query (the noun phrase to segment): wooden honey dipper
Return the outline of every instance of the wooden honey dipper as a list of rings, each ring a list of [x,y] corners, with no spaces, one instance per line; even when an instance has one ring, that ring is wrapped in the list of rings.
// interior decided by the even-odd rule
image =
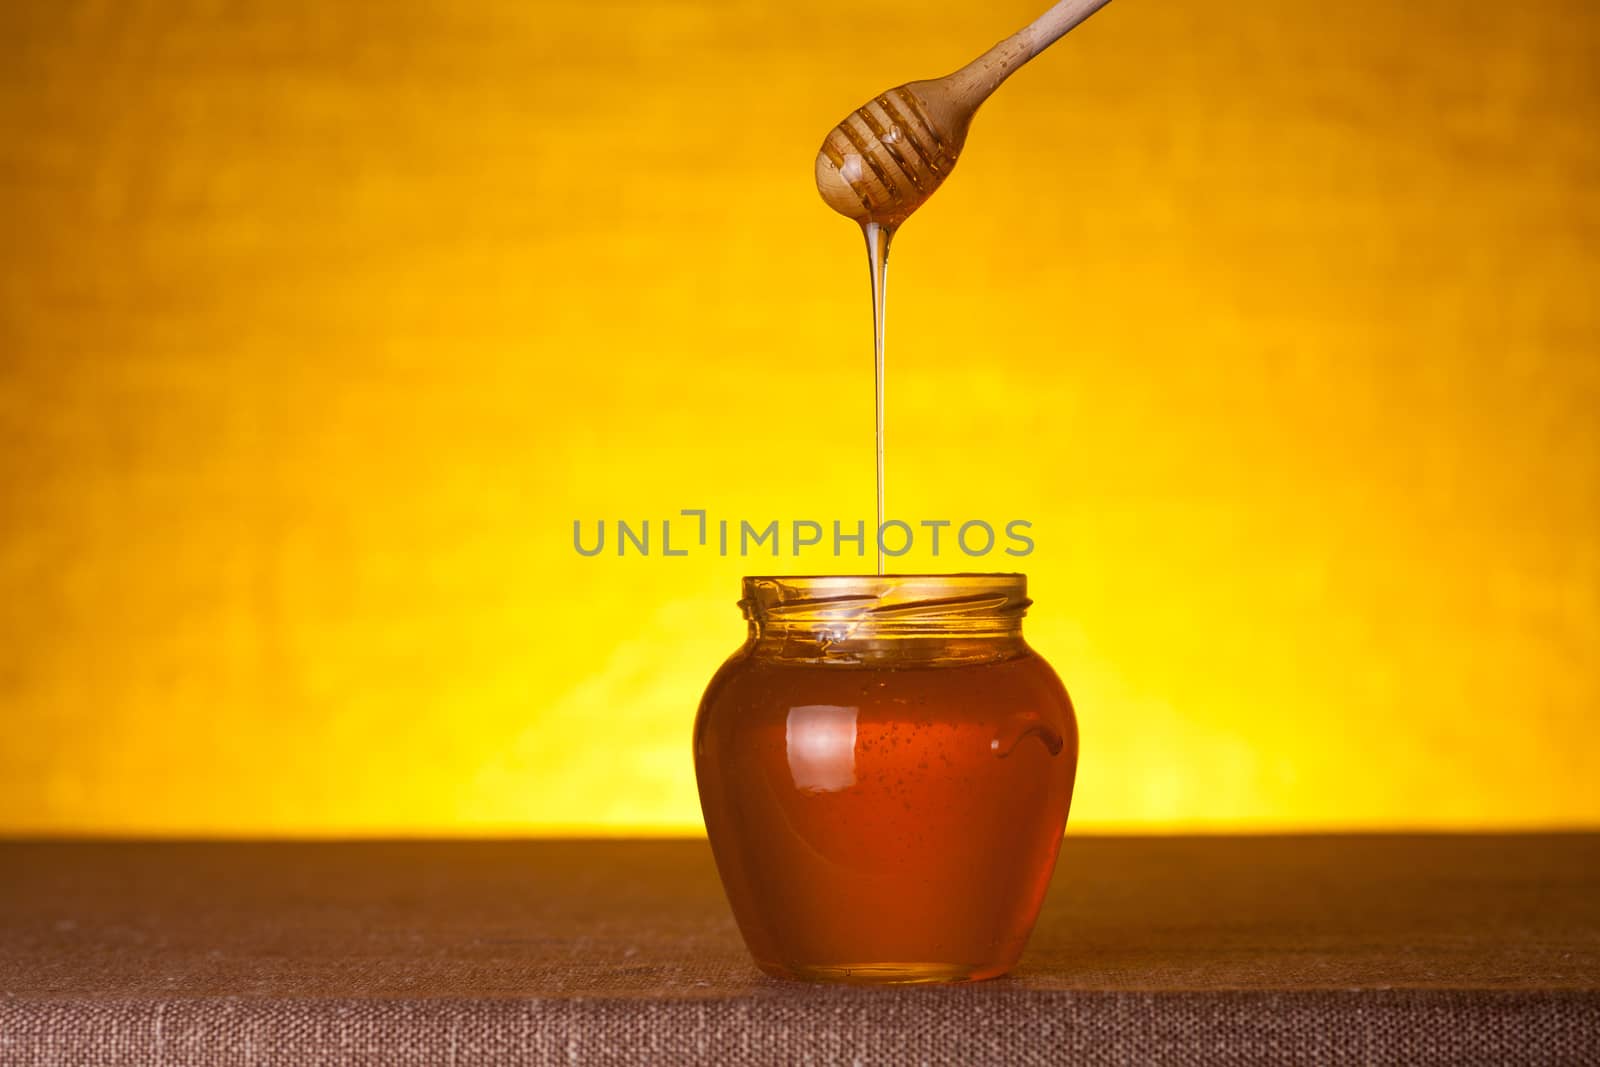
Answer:
[[[815,163],[816,187],[829,207],[864,225],[875,223],[892,231],[928,199],[954,168],[973,116],[981,105],[1007,78],[1110,0],[1060,0],[1038,19],[955,72],[940,79],[912,82],[884,92],[850,114],[827,135]]]

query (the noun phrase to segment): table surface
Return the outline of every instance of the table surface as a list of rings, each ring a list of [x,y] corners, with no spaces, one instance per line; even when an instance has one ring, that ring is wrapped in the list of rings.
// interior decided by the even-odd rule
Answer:
[[[747,960],[703,841],[594,841],[195,843],[14,842],[0,845],[0,1064],[87,1060],[130,1063],[447,1062],[450,1049],[465,1062],[617,1062],[687,1058],[729,1062],[889,1060],[940,1062],[1178,1060],[1196,1054],[1218,1061],[1336,1056],[1371,1061],[1600,1059],[1600,834],[1531,835],[1069,838],[1024,962],[1010,977],[976,986],[893,990],[813,986],[766,979]]]

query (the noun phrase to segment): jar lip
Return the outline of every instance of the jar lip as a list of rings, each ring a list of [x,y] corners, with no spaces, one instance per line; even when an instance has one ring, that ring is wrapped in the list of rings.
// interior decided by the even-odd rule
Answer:
[[[875,582],[893,579],[961,580],[970,579],[999,580],[1016,579],[1026,583],[1026,574],[1022,572],[908,572],[904,573],[824,575],[746,575],[742,580],[747,583],[761,581],[790,582]]]
[[[921,629],[982,624],[1016,625],[1030,605],[1025,574],[1014,572],[993,573],[963,572],[939,574],[748,576],[743,579],[743,599],[738,603],[748,621],[759,623],[850,623],[875,629],[887,627]]]

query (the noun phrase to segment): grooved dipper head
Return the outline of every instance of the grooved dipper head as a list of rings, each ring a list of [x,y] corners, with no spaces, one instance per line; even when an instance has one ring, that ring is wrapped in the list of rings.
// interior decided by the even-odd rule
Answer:
[[[859,222],[896,226],[923,204],[949,175],[965,139],[968,115],[953,117],[938,82],[917,82],[886,91],[851,113],[828,134],[817,157],[815,171],[818,190],[825,202],[839,213]]]

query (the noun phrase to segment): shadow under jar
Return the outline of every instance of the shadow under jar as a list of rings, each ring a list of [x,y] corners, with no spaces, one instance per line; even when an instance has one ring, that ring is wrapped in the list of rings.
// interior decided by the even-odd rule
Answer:
[[[749,623],[748,640],[715,674],[702,699],[693,734],[697,779],[711,846],[736,920],[757,964],[772,976],[867,983],[953,982],[998,977],[1016,964],[1034,924],[1058,854],[1073,788],[1079,746],[1070,698],[1052,668],[1024,642],[1020,623],[1029,603],[1021,574],[746,577],[740,605]]]

